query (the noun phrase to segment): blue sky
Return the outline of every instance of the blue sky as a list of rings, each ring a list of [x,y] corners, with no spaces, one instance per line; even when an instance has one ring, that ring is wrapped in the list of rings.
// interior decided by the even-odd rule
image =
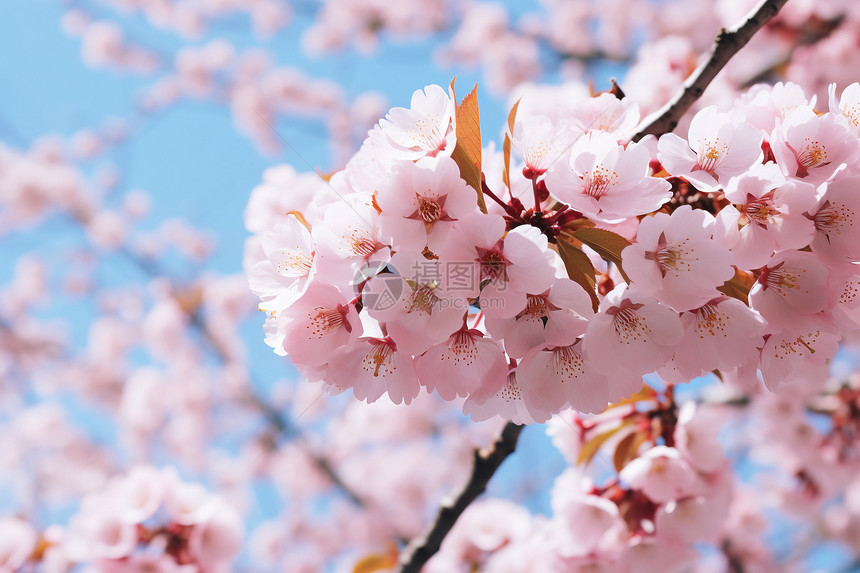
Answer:
[[[205,269],[227,274],[241,272],[242,245],[246,236],[242,214],[250,192],[266,167],[285,162],[307,172],[307,162],[325,172],[331,169],[324,127],[309,120],[279,122],[278,131],[302,157],[287,147],[278,156],[264,156],[249,139],[235,131],[228,109],[213,103],[183,102],[135,123],[129,142],[83,166],[87,172],[112,164],[123,170],[119,193],[142,188],[152,196],[152,212],[140,226],[148,229],[169,218],[185,219],[218,239],[216,253]],[[68,137],[80,129],[102,126],[113,118],[129,117],[140,93],[153,79],[120,72],[88,69],[80,60],[80,40],[65,35],[59,26],[64,4],[56,0],[10,0],[0,3],[0,142],[23,150],[40,136],[52,134]],[[460,98],[477,82],[485,134],[497,134],[506,117],[505,102],[493,97],[480,84],[477,70],[436,68],[432,62],[437,41],[396,46],[384,41],[376,55],[341,54],[311,60],[301,54],[298,31],[308,23],[300,16],[286,33],[263,45],[279,64],[300,65],[310,76],[334,79],[350,97],[369,90],[382,92],[392,105],[408,106],[413,91],[433,82],[446,86],[455,74]],[[500,493],[537,468],[546,468],[545,477],[530,488],[533,509],[548,512],[549,491],[545,479],[561,471],[565,463],[544,436],[541,426],[524,431],[521,447],[490,488]],[[55,264],[63,264],[64,251],[83,240],[69,222],[55,221],[47,231],[17,233],[0,241],[0,279],[7,281],[18,255],[35,249]],[[268,384],[292,371],[262,343],[261,318],[244,329],[256,375]],[[181,44],[171,34],[154,31],[137,17],[121,17],[130,37],[158,51],[172,52]],[[214,35],[230,38],[238,47],[254,45],[243,19],[214,25]],[[62,311],[82,340],[90,313],[77,304]],[[107,437],[113,429],[99,422],[97,413],[84,408],[80,413],[91,433]],[[118,284],[142,279],[134,268],[119,261],[109,269]],[[102,8],[98,15],[116,17]]]
[[[293,124],[287,119],[277,125],[280,134],[295,148],[301,150],[302,158],[286,147],[278,157],[263,156],[250,140],[236,132],[228,110],[221,105],[183,102],[136,124],[132,139],[115,151],[86,165],[89,170],[113,163],[123,171],[120,192],[142,188],[152,195],[154,209],[142,227],[151,227],[168,218],[183,218],[217,238],[217,252],[206,268],[223,273],[240,273],[243,243],[246,236],[241,216],[250,193],[266,167],[285,162],[305,172],[305,161],[325,172],[331,168],[323,126],[304,120]],[[0,3],[0,142],[23,149],[38,137],[49,134],[69,136],[81,128],[98,127],[110,119],[129,116],[141,89],[152,80],[128,74],[86,68],[79,59],[80,41],[66,36],[59,27],[64,3],[59,0],[5,0]],[[264,44],[278,63],[301,66],[312,77],[327,77],[340,83],[349,97],[371,89],[384,93],[392,106],[408,106],[411,93],[430,83],[446,85],[455,74],[460,98],[481,78],[474,69],[440,69],[433,65],[434,41],[398,46],[384,41],[378,54],[368,57],[346,53],[312,60],[301,53],[298,33],[308,22],[300,15],[287,32]],[[525,430],[517,453],[508,461],[490,487],[491,493],[513,492],[524,476],[537,477],[529,494],[532,510],[549,512],[549,479],[564,468],[563,460],[545,438],[542,426]],[[61,264],[62,250],[81,238],[60,222],[47,232],[17,234],[0,240],[0,282],[8,279],[15,260],[22,252],[35,248]],[[259,321],[249,325],[244,332],[256,373],[268,384],[290,371],[265,345]],[[163,52],[173,52],[181,44],[171,34],[154,31],[136,17],[121,18],[133,37]],[[505,102],[493,97],[479,84],[479,98],[485,134],[498,134],[506,115]],[[253,45],[243,18],[214,25],[214,35],[230,38],[239,47]],[[117,266],[114,281],[140,281],[134,269]],[[67,312],[81,332],[85,331],[87,313]],[[110,433],[91,417],[88,428],[95,433]],[[606,76],[620,73],[617,69],[596,78],[597,86],[604,85]],[[825,552],[822,566],[829,564]]]

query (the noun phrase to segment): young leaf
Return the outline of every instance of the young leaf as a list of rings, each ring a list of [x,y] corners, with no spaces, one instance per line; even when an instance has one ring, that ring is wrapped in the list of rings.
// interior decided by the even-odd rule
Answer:
[[[657,392],[647,384],[643,383],[643,386],[641,390],[635,393],[630,396],[608,406],[607,410],[617,407],[636,404],[641,401],[654,400],[657,396]]]
[[[594,249],[601,257],[615,264],[625,281],[629,283],[629,278],[623,270],[622,263],[621,251],[631,244],[627,239],[613,232],[607,230],[595,228],[580,228],[573,231],[571,234],[574,238]]]
[[[737,269],[734,276],[716,289],[729,296],[741,300],[744,304],[748,304],[748,294],[756,280],[753,274]]]
[[[362,558],[356,564],[353,569],[353,573],[374,573],[380,571],[387,571],[397,565],[397,557],[390,555],[372,554]]]
[[[487,213],[482,190],[482,174],[481,159],[482,149],[477,89],[477,84],[456,108],[456,136],[457,142],[452,157],[459,167],[461,176],[466,183],[473,187],[477,193],[478,205],[483,213]]]
[[[593,310],[597,312],[599,301],[596,294],[596,272],[587,255],[579,249],[566,241],[560,236],[557,245],[559,254],[566,268],[569,278],[579,284],[591,298]]]
[[[510,110],[508,118],[508,130],[506,131],[503,146],[504,165],[503,180],[506,187],[510,190],[510,168],[511,138],[515,121],[517,110],[521,100],[520,97]]]
[[[510,173],[509,175],[510,166],[511,140],[509,134],[506,133],[503,144],[504,169],[503,172],[503,183],[510,192]]]
[[[640,432],[633,431],[619,441],[616,447],[613,457],[613,464],[617,472],[620,472],[628,462],[637,457],[638,453],[638,449],[645,440],[645,435]]]
[[[632,418],[626,418],[620,425],[616,427],[596,435],[583,444],[582,448],[579,453],[577,460],[576,465],[587,464],[591,461],[603,444],[610,438],[622,429],[632,423]]]

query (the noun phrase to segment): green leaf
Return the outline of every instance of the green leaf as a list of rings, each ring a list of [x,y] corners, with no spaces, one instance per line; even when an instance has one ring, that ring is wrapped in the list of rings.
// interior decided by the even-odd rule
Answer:
[[[587,228],[578,228],[570,233],[574,238],[587,245],[597,252],[602,258],[615,264],[625,281],[629,283],[629,278],[623,270],[621,252],[625,248],[631,244],[627,239],[613,232],[603,229]]]
[[[596,272],[587,255],[577,248],[565,240],[560,236],[557,245],[559,254],[566,268],[569,278],[580,285],[591,298],[593,310],[597,312],[599,301],[596,294]]]
[[[476,85],[457,107],[456,112],[456,145],[452,155],[459,168],[462,179],[476,190],[478,206],[483,213],[488,213],[482,192],[482,168],[481,164],[482,148],[479,111]],[[454,81],[452,80],[452,92]]]

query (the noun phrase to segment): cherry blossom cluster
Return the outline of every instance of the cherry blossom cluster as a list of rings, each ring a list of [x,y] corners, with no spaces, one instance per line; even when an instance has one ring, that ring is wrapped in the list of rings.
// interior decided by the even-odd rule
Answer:
[[[220,498],[209,493],[201,485],[183,481],[173,469],[158,470],[150,466],[135,466],[126,475],[115,477],[101,490],[85,498],[78,513],[73,516],[65,528],[51,527],[41,536],[27,523],[11,517],[0,519],[0,565],[11,571],[19,570],[29,562],[42,562],[43,570],[63,571],[80,563],[89,563],[93,570],[114,572],[163,571],[228,571],[230,563],[241,548],[243,526],[239,514]]]
[[[267,342],[279,352],[289,354],[304,376],[337,393],[351,387],[356,397],[370,402],[387,393],[395,403],[412,401],[422,387],[447,399],[465,398],[464,410],[478,420],[497,414],[517,422],[541,422],[567,406],[594,413],[640,389],[643,375],[655,370],[672,383],[685,382],[715,370],[754,381],[759,370],[768,388],[814,383],[835,353],[842,334],[856,329],[858,237],[856,160],[860,147],[854,114],[860,85],[849,86],[840,97],[832,87],[828,113],[821,113],[796,84],[755,87],[725,113],[711,106],[694,115],[686,139],[672,133],[634,143],[625,139],[639,120],[637,106],[611,92],[569,104],[549,117],[524,109],[512,116],[507,140],[523,161],[512,167],[510,156],[485,147],[480,195],[467,184],[457,152],[460,112],[452,94],[435,85],[414,93],[411,109],[395,108],[372,130],[358,154],[329,180],[298,184],[303,191],[276,199],[268,186],[256,189],[248,209],[248,227],[259,233],[248,243],[246,264],[253,289],[267,314]],[[483,213],[478,200],[490,202]]]
[[[755,562],[751,549],[760,547],[758,531],[738,519],[744,503],[714,430],[722,424],[718,413],[687,401],[679,410],[670,398],[657,400],[655,407],[640,407],[658,397],[653,393],[636,403],[621,406],[594,417],[580,417],[570,411],[552,419],[546,430],[571,465],[557,478],[552,489],[552,516],[533,516],[513,503],[491,499],[471,506],[443,544],[440,552],[427,565],[428,572],[463,572],[474,570],[490,573],[533,569],[550,572],[589,571],[634,571],[638,573],[682,571],[704,558],[693,546],[708,544],[719,548],[712,570],[724,569],[732,558],[750,568]],[[613,457],[618,476],[598,484],[585,472],[585,463],[600,464],[604,451],[618,451]],[[648,447],[640,455],[636,452],[644,445]]]

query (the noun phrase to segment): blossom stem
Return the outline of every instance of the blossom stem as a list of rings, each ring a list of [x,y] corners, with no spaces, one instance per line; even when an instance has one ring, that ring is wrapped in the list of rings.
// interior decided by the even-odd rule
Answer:
[[[501,200],[501,199],[492,192],[486,183],[486,181],[482,179],[482,190],[483,194],[489,197],[503,208],[507,214],[514,218],[519,219],[520,217],[520,213],[517,213],[515,209],[510,205]]]

